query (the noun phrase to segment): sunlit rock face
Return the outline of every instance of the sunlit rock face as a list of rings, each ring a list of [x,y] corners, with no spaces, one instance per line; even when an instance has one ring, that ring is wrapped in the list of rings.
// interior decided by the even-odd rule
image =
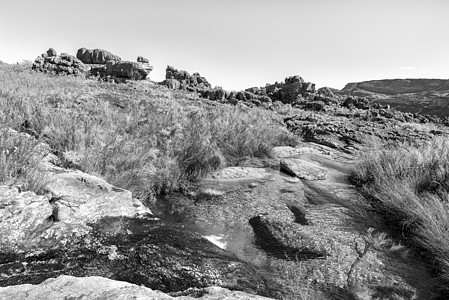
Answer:
[[[226,300],[237,299],[247,300],[252,299],[257,300],[272,299],[261,296],[248,294],[243,292],[233,291],[219,287],[209,287],[195,291],[192,296],[186,296],[172,297],[165,293],[145,287],[121,281],[117,281],[96,276],[86,277],[76,277],[63,275],[57,278],[49,279],[38,285],[34,285],[26,284],[4,288],[0,288],[0,293],[1,299],[8,300],[30,300],[51,299],[55,300],[76,299],[132,299],[152,299],[156,300],[171,299],[180,299],[189,300],[198,299],[209,300],[217,299]]]

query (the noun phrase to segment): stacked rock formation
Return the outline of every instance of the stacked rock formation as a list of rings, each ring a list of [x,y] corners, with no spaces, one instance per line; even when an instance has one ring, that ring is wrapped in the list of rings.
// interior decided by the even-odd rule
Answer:
[[[126,61],[122,61],[120,57],[102,49],[91,49],[82,48],[77,51],[77,58],[87,65],[91,66],[91,75],[103,77],[109,77],[115,79],[122,79],[142,80],[146,78],[153,68],[148,62],[148,59],[139,56],[137,62]]]
[[[211,84],[203,77],[198,73],[191,75],[186,71],[178,70],[171,66],[167,66],[165,80],[161,84],[173,89],[185,89],[191,91],[202,92],[206,90],[211,89]]]
[[[33,64],[32,69],[38,71],[47,73],[73,75],[82,75],[99,76],[103,78],[124,81],[129,79],[134,80],[142,80],[146,78],[153,68],[149,63],[148,59],[139,56],[137,62],[126,61],[122,61],[120,57],[108,51],[101,49],[90,49],[82,48],[77,51],[76,57],[66,54],[57,55],[57,52],[51,47],[47,52],[38,57]]]
[[[284,105],[312,111],[323,111],[330,110],[334,111],[345,110],[349,110],[351,114],[356,113],[362,113],[373,120],[377,120],[394,119],[403,122],[425,123],[432,122],[438,124],[443,124],[449,127],[449,117],[441,118],[433,115],[414,113],[407,113],[391,109],[389,104],[384,105],[377,103],[370,104],[370,98],[352,95],[343,95],[340,91],[326,87],[315,90],[315,84],[305,81],[298,75],[285,78],[284,82],[268,84],[264,87],[255,87],[249,88],[243,91],[227,91],[219,87],[212,88],[211,84],[207,80],[198,73],[191,75],[186,71],[176,69],[168,65],[166,71],[166,79],[160,84],[168,87],[172,89],[181,89],[196,93],[203,98],[224,103],[235,104],[239,103],[250,107],[259,106],[269,109],[276,110]]]
[[[75,57],[64,53],[58,56],[57,53],[52,47],[47,52],[37,57],[32,66],[32,69],[35,70],[46,73],[58,74],[71,75],[79,76],[88,74],[89,68],[81,61]]]

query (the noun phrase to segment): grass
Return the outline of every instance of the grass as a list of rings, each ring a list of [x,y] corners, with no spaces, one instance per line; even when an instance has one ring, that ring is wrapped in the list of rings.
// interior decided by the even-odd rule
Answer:
[[[449,153],[449,140],[442,138],[437,138],[429,142],[418,145],[410,145],[391,146],[368,153],[362,159],[353,169],[350,177],[351,181],[360,187],[371,200],[371,207],[383,217],[393,231],[410,245],[414,246],[416,250],[424,253],[427,258],[431,259],[435,270],[439,276],[445,283],[442,288],[444,293],[449,293]]]
[[[0,70],[0,123],[3,127],[26,132],[48,144],[52,152],[62,158],[69,154],[82,170],[102,177],[112,184],[132,191],[134,195],[142,200],[147,200],[155,195],[188,188],[207,173],[227,165],[231,165],[240,158],[246,156],[259,157],[270,156],[272,147],[280,145],[296,145],[296,138],[281,126],[282,115],[259,108],[252,108],[189,100],[186,92],[169,90],[143,82],[118,85],[68,76],[53,76],[31,72],[28,64],[15,65],[1,65]],[[8,155],[4,163],[15,165],[23,163]],[[66,160],[68,167],[72,163]],[[0,180],[2,184],[8,180]]]

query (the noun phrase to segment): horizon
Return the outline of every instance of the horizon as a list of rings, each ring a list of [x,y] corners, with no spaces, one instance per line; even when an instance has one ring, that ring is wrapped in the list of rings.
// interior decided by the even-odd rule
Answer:
[[[98,48],[109,51],[125,60],[136,61],[137,56],[147,57],[154,68],[149,76],[151,80],[158,81],[165,79],[165,67],[169,65],[192,74],[198,72],[214,86],[220,86],[228,90],[238,90],[283,81],[287,76],[299,75],[306,81],[315,83],[317,88],[326,86],[341,89],[348,83],[387,79],[448,79],[449,61],[446,57],[449,52],[449,41],[444,39],[445,29],[449,27],[449,22],[444,13],[449,10],[449,3],[443,0],[419,1],[366,1],[342,0],[297,1],[289,0],[278,1],[262,0],[233,1],[201,0],[185,2],[180,0],[160,1],[130,1],[125,3],[101,0],[95,2],[84,0],[77,1],[76,5],[66,0],[28,3],[24,0],[0,0],[0,8],[6,13],[0,20],[3,40],[7,46],[0,48],[0,60],[7,63],[15,63],[34,59],[49,48],[54,48],[59,53],[65,52],[75,56],[78,49],[83,47],[91,49]]]

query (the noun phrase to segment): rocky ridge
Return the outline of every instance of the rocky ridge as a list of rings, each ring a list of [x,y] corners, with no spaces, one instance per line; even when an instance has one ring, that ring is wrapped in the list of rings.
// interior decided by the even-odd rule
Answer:
[[[413,113],[419,113],[423,115],[435,115],[441,118],[448,118],[449,112],[447,108],[447,104],[449,100],[449,80],[439,79],[390,79],[388,80],[376,80],[361,82],[347,84],[342,90],[338,92],[341,95],[352,95],[367,98],[372,104],[377,103],[384,105],[388,105],[404,112]]]

